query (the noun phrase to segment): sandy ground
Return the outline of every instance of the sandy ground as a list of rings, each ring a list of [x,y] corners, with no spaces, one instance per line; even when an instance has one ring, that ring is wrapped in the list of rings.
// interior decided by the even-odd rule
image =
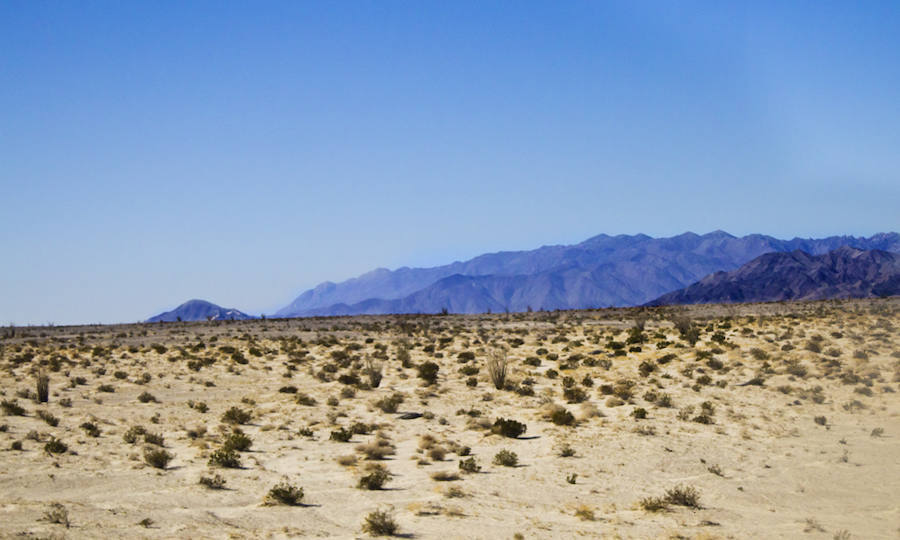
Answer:
[[[900,538],[900,299],[661,309],[467,316],[414,316],[77,327],[0,329],[0,386],[4,403],[24,407],[24,416],[6,408],[0,419],[0,534],[4,537],[211,538],[364,537],[363,522],[372,511],[387,510],[407,538],[484,538]],[[243,468],[210,466],[210,456],[236,427],[252,439],[252,447],[238,454]],[[136,424],[163,437],[164,450],[173,456],[163,470],[146,464],[143,437],[130,444],[122,438]],[[498,349],[507,351],[509,389],[495,389],[485,362]],[[302,505],[266,504],[267,492],[281,481],[303,489]],[[700,495],[693,507],[663,500],[655,512],[647,501],[678,487]],[[376,462],[391,473],[382,490],[359,489],[358,480]],[[515,439],[490,432],[497,417],[526,423],[527,432]],[[689,316],[700,339],[691,347],[671,322]],[[364,451],[379,438],[394,452],[379,461],[366,460]],[[554,404],[572,412],[576,425],[556,425],[547,417]],[[35,401],[36,379],[41,371],[49,375],[49,403]],[[251,413],[250,421],[237,427],[222,420],[231,406]],[[627,340],[636,321],[644,321],[643,342],[628,343],[617,357],[614,348]],[[348,443],[329,440],[332,431],[365,423]],[[426,361],[439,365],[437,381],[429,386],[417,373]],[[494,456],[503,448],[518,455],[516,468],[493,464]],[[404,397],[396,412],[386,412],[374,403],[398,393]],[[368,386],[367,359],[383,370],[378,388]],[[210,489],[197,482],[219,474],[226,482],[223,489]],[[61,504],[70,526],[49,519],[55,502]],[[472,456],[481,471],[461,473],[459,462]],[[67,445],[63,453],[48,452],[51,436]],[[479,368],[471,387],[459,368]],[[88,421],[101,430],[95,438],[80,426]],[[566,382],[581,392],[583,396],[563,395]],[[453,474],[447,482],[432,478],[442,470]],[[560,456],[564,444],[574,449],[574,456]],[[301,394],[316,404],[297,403]],[[423,416],[401,420],[408,411]],[[408,345],[408,368],[401,365]]]

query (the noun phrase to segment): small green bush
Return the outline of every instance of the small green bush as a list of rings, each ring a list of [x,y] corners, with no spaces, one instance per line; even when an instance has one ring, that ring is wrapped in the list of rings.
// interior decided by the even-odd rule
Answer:
[[[371,468],[369,473],[359,478],[357,487],[361,489],[372,490],[380,490],[389,479],[389,473],[386,468],[380,465],[377,465]]]
[[[353,432],[342,427],[338,430],[332,431],[329,438],[334,441],[348,443],[353,436]]]
[[[248,450],[252,445],[252,441],[249,436],[243,433],[240,429],[237,429],[227,437],[223,443],[222,448],[243,452]]]
[[[164,449],[147,449],[144,454],[144,459],[147,464],[159,469],[166,469],[167,464],[175,457]]]
[[[394,536],[400,528],[389,513],[385,511],[375,511],[368,514],[365,518],[362,527],[362,531],[374,536]]]
[[[264,501],[268,504],[279,504],[293,506],[299,505],[304,496],[304,492],[302,488],[291,485],[287,480],[283,480],[270,489]]]
[[[217,474],[211,477],[201,476],[198,483],[203,486],[209,489],[218,490],[224,489],[226,481],[221,475]]]
[[[45,444],[44,449],[47,453],[54,454],[60,454],[66,452],[68,449],[67,445],[55,437],[51,437],[51,439]]]
[[[527,426],[523,423],[510,419],[498,418],[493,425],[491,431],[495,434],[499,434],[505,437],[512,438],[517,438],[527,431]]]
[[[137,442],[138,437],[142,436],[146,433],[146,429],[143,426],[137,425],[128,429],[123,435],[123,439],[126,443],[133,444]]]
[[[509,467],[515,467],[518,463],[518,457],[516,453],[505,449],[503,449],[496,454],[493,459],[493,463],[497,465]]]
[[[239,455],[236,450],[231,449],[221,448],[211,453],[208,463],[208,465],[226,468],[240,468],[242,466]]]
[[[480,472],[481,468],[472,456],[467,459],[459,461],[459,469],[464,472],[469,473],[475,473]]]
[[[428,385],[432,385],[436,383],[438,377],[439,365],[431,361],[427,361],[418,366],[418,377],[424,381]]]
[[[252,417],[252,414],[236,406],[233,406],[225,412],[220,420],[225,423],[242,425],[248,423]]]

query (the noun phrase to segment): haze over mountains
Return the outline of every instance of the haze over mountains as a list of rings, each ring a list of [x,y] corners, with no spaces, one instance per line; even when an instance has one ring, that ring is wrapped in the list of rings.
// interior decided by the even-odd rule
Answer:
[[[545,246],[534,250],[484,254],[469,260],[431,268],[378,269],[340,283],[325,282],[303,293],[274,315],[280,317],[325,316],[367,314],[438,313],[445,309],[452,313],[475,313],[536,310],[579,309],[644,305],[670,292],[685,288],[712,274],[733,271],[767,253],[784,253],[801,260],[798,251],[809,257],[826,254],[843,246],[864,250],[900,253],[900,233],[879,233],[870,237],[836,236],[819,239],[801,239],[783,240],[756,234],[737,238],[721,230],[702,235],[687,233],[667,238],[653,238],[643,234],[611,236],[602,234],[574,245]],[[193,299],[172,311],[155,316],[149,321],[170,320],[245,319],[253,316]],[[785,277],[786,292],[754,286],[752,290],[762,293],[804,298],[812,292]],[[765,283],[764,271],[780,272],[790,266],[782,261],[779,265],[754,266],[753,279]],[[746,292],[749,301],[760,296]],[[696,289],[684,298],[693,300]],[[722,293],[721,289],[714,289],[710,296]],[[835,294],[850,292],[837,288]],[[735,301],[724,295],[722,301]]]
[[[812,255],[823,254],[842,246],[900,252],[900,234],[882,233],[869,237],[837,236],[820,239],[802,239],[782,240],[759,234],[736,237],[720,230],[703,235],[687,233],[668,238],[654,238],[644,235],[596,236],[578,244],[566,246],[546,246],[533,250],[485,254],[466,261],[430,268],[401,268],[393,271],[381,268],[341,283],[325,282],[305,292],[275,314],[280,317],[399,313],[436,313],[444,309],[456,313],[539,310],[570,309],[642,305],[668,292],[683,288],[714,272],[733,270],[765,253],[801,250]]]
[[[665,294],[647,305],[755,302],[797,300],[817,300],[837,298],[862,298],[900,294],[900,255],[879,250],[859,250],[846,245],[826,254],[815,256],[799,250],[788,253],[767,253],[731,272],[717,272],[686,288]]]

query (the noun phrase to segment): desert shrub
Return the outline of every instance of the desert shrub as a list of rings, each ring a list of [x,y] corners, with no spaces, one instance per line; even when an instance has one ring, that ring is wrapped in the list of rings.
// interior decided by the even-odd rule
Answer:
[[[661,365],[667,364],[678,357],[674,353],[669,353],[657,359],[657,363]]]
[[[348,443],[352,437],[353,432],[342,427],[338,430],[335,430],[330,433],[329,439],[334,441]]]
[[[164,446],[164,437],[160,434],[149,432],[143,433],[144,443],[159,446]]]
[[[361,489],[372,490],[380,490],[389,479],[389,473],[387,469],[381,465],[377,465],[371,468],[370,468],[368,473],[360,477],[358,483],[357,487]]]
[[[448,471],[439,471],[431,474],[431,478],[436,481],[455,481],[460,479],[459,473]]]
[[[393,536],[398,532],[399,528],[392,516],[386,511],[378,511],[370,512],[365,518],[362,527],[362,531],[374,536]]]
[[[55,437],[51,437],[49,441],[46,442],[44,448],[45,452],[52,454],[60,454],[66,452],[68,449],[67,445],[60,440]]]
[[[556,425],[571,426],[575,424],[575,419],[571,412],[562,407],[558,407],[553,410],[550,417],[551,421]]]
[[[429,459],[436,461],[444,461],[446,454],[446,450],[442,447],[436,446],[428,450],[428,455]]]
[[[366,360],[365,372],[369,380],[369,385],[373,388],[379,387],[383,377],[382,368],[382,364],[376,364],[371,358]]]
[[[646,377],[651,373],[657,369],[657,366],[653,363],[646,360],[641,362],[638,369],[641,376]]]
[[[221,475],[217,474],[211,477],[201,476],[198,483],[208,489],[219,490],[224,489],[226,481]]]
[[[467,459],[459,461],[459,469],[466,473],[476,473],[480,472],[481,468],[477,463],[474,457],[470,457]]]
[[[473,376],[479,374],[480,370],[477,366],[471,365],[463,365],[458,371],[461,375],[466,376]]]
[[[669,408],[673,407],[673,402],[671,397],[669,394],[663,393],[658,398],[656,401],[656,405],[660,407]]]
[[[252,417],[251,413],[233,405],[222,415],[221,421],[225,423],[242,425],[248,423]]]
[[[282,386],[279,390],[280,393],[292,394],[296,394],[298,391],[297,387],[292,385],[287,385],[289,386]]]
[[[508,367],[508,357],[505,349],[501,348],[496,348],[491,351],[487,360],[486,365],[491,381],[495,388],[499,390],[504,388],[507,377]]]
[[[50,504],[43,517],[44,520],[52,524],[58,524],[63,525],[68,529],[70,526],[68,511],[61,503],[55,502]]]
[[[665,497],[665,501],[672,505],[683,506],[697,509],[701,508],[699,491],[695,488],[691,486],[677,486],[666,491]]]
[[[49,425],[55,427],[59,424],[59,418],[55,416],[51,413],[47,411],[43,410],[39,410],[36,415]]]
[[[559,449],[558,454],[561,457],[573,457],[576,453],[574,449],[568,443],[564,443]]]
[[[15,400],[4,400],[0,403],[0,407],[3,411],[6,416],[25,416],[25,409],[19,405]]]
[[[101,432],[97,425],[92,422],[83,422],[80,426],[86,433],[88,435],[92,437],[99,437]]]
[[[144,454],[144,459],[147,464],[159,469],[164,469],[174,456],[165,450],[163,449],[147,449]]]
[[[252,445],[252,439],[239,429],[237,429],[227,436],[221,448],[243,452],[248,450]]]
[[[133,444],[138,441],[138,437],[143,435],[147,432],[144,427],[139,425],[135,425],[128,429],[123,435],[123,439],[126,443]]]
[[[101,384],[102,385],[98,386],[98,392],[110,393],[114,393],[115,389],[112,385],[108,384]]]
[[[517,453],[504,449],[495,454],[493,460],[493,464],[497,465],[509,467],[515,467],[518,463],[518,458]]]
[[[356,386],[360,384],[361,380],[355,372],[348,373],[342,374],[338,377],[338,382],[347,385],[351,385]]]
[[[517,438],[527,431],[527,426],[523,423],[511,419],[497,418],[494,423],[491,429],[492,433],[499,434],[505,437],[512,438]]]
[[[649,512],[657,512],[665,510],[669,507],[665,499],[661,497],[647,497],[640,500],[639,504],[642,509]]]
[[[141,403],[158,402],[157,398],[148,392],[144,390],[138,397],[138,399]]]
[[[314,398],[304,393],[296,393],[296,402],[301,405],[308,406],[314,406],[318,403]]]
[[[571,404],[574,403],[580,403],[584,401],[588,398],[587,392],[583,388],[577,387],[570,387],[563,390],[563,395],[567,402]]]
[[[367,460],[382,460],[396,453],[395,447],[391,444],[389,440],[380,438],[371,443],[358,445],[355,450],[365,455]]]
[[[404,399],[403,395],[399,393],[395,393],[390,396],[385,397],[375,402],[375,405],[385,413],[395,413]]]
[[[49,376],[45,373],[39,373],[36,379],[36,400],[40,403],[44,403],[48,402],[49,396]]]
[[[522,362],[528,365],[534,367],[538,367],[542,364],[540,358],[531,356],[533,357],[528,357]]]
[[[265,504],[279,504],[293,506],[299,505],[304,496],[304,492],[302,488],[298,487],[292,485],[285,479],[274,486],[270,489],[265,499]]]
[[[724,368],[724,363],[720,360],[716,358],[710,358],[706,363],[709,368],[715,370],[720,370]]]
[[[418,377],[424,381],[425,381],[426,385],[432,385],[436,383],[438,377],[439,365],[431,361],[426,361],[418,366]]]
[[[208,463],[211,466],[226,468],[240,468],[242,466],[239,455],[236,451],[232,449],[220,448],[213,452],[210,456]]]
[[[817,416],[814,418],[814,422],[819,425],[824,426],[827,424],[827,418],[824,416]]]
[[[632,412],[632,416],[636,419],[645,419],[647,416],[647,410],[641,407],[636,407]]]

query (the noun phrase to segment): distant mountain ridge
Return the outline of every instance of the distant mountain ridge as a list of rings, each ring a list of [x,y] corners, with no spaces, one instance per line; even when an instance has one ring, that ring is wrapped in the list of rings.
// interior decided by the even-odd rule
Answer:
[[[845,246],[822,255],[814,256],[799,250],[788,253],[770,253],[762,255],[733,271],[714,273],[683,289],[668,293],[652,301],[647,305],[753,302],[800,300],[818,300],[836,298],[859,298],[900,295],[900,255],[879,250],[860,250]]]
[[[235,309],[225,308],[197,298],[186,302],[171,311],[162,313],[148,319],[146,322],[204,321],[209,320],[243,320],[256,318]]]
[[[381,268],[340,283],[325,282],[303,293],[275,314],[281,317],[397,313],[435,313],[445,309],[457,313],[566,309],[642,305],[668,292],[683,288],[714,272],[733,270],[765,253],[801,251],[817,256],[846,245],[865,250],[877,249],[888,252],[900,252],[900,234],[880,233],[868,238],[837,236],[820,239],[801,239],[783,240],[756,234],[737,238],[721,230],[703,235],[687,233],[668,238],[653,238],[646,235],[598,235],[578,244],[566,246],[546,246],[533,250],[485,254],[467,261],[429,268],[400,268],[393,271]]]

